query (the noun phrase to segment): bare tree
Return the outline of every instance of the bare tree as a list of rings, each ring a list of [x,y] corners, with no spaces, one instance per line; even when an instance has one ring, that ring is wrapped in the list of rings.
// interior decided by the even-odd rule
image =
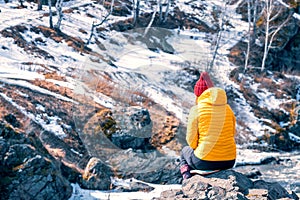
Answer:
[[[169,8],[171,0],[167,0],[166,11],[165,9],[164,18],[163,15],[163,5],[162,0],[157,0],[157,6],[155,10],[154,10],[150,21],[147,27],[146,28],[143,36],[146,36],[154,21],[156,15],[158,11],[159,13],[159,21],[160,23],[164,23],[167,19],[168,14],[169,12]]]
[[[221,11],[221,17],[219,19],[219,30],[216,37],[215,47],[214,47],[212,60],[211,61],[209,65],[209,69],[212,70],[212,68],[213,68],[216,57],[218,55],[218,51],[220,47],[220,43],[222,38],[222,33],[224,29],[226,13],[228,3],[227,1],[223,4],[225,4],[224,9],[225,10]]]
[[[113,11],[114,4],[114,0],[112,0],[110,10],[103,19],[100,23],[95,23],[94,21],[91,28],[91,32],[90,36],[85,45],[86,46],[89,44],[94,34],[94,31],[96,27],[101,26],[106,20],[107,22],[108,17],[110,16]]]
[[[163,23],[166,22],[169,12],[170,4],[171,4],[171,0],[165,0],[163,3],[163,0],[158,0],[159,12],[159,23]],[[163,11],[163,7],[167,7],[165,9],[165,11]]]
[[[53,28],[53,19],[52,8],[51,10],[52,6],[52,0],[48,0],[49,14],[49,26],[52,30]]]
[[[58,19],[56,24],[54,28],[57,30],[60,30],[60,28],[63,17],[62,9],[63,5],[63,0],[57,0],[56,3],[55,7],[56,7],[57,12],[58,16]]]
[[[145,37],[146,36],[154,21],[158,8],[160,4],[161,0],[157,0],[157,7],[153,13],[150,21],[147,27],[146,28],[143,36]]]
[[[248,27],[247,49],[246,53],[244,70],[246,71],[247,70],[249,61],[251,45],[253,44],[255,40],[256,30],[256,22],[258,18],[257,14],[258,4],[258,0],[247,0],[247,9]]]
[[[258,19],[258,1],[260,0],[253,0],[253,7],[252,5],[253,13],[252,18],[253,22],[252,20],[253,28],[253,36],[257,35],[256,34],[256,32],[257,28],[256,23]],[[251,44],[255,39],[255,37],[250,38],[252,39]]]
[[[163,7],[162,0],[158,0],[159,14],[159,22],[162,22],[163,18]]]
[[[38,12],[40,10],[42,10],[43,0],[37,0],[38,7],[37,8]]]
[[[20,4],[22,8],[26,8],[25,7],[23,3],[24,0],[19,0]]]
[[[163,22],[166,22],[168,17],[170,7],[171,1],[172,0],[167,0],[167,4],[164,17]]]
[[[248,65],[249,56],[250,52],[251,38],[251,28],[252,24],[251,21],[252,23],[251,18],[251,5],[250,1],[252,0],[247,0],[247,4],[248,16],[248,34],[247,49],[245,61],[245,65],[244,69],[246,72]]]
[[[274,3],[274,0],[265,0],[264,19],[265,23],[264,50],[262,62],[261,67],[261,71],[264,71],[265,69],[266,60],[268,56],[269,50],[274,47],[273,45],[274,39],[277,34],[288,22],[291,18],[292,17],[292,13],[290,13],[286,19],[281,23],[272,23],[279,19],[279,18],[282,13],[282,8],[284,7],[280,6],[278,11],[274,8],[278,8]]]
[[[134,0],[134,14],[133,21],[133,25],[135,25],[139,23],[139,19],[140,5],[140,0]]]
[[[261,71],[264,71],[265,67],[265,64],[266,60],[269,50],[268,46],[269,42],[270,33],[269,32],[269,27],[271,19],[271,14],[273,10],[273,0],[265,0],[266,5],[265,9],[266,21],[265,40],[264,45],[264,51],[262,63],[261,67]]]
[[[54,27],[53,23],[53,19],[52,6],[52,0],[48,0],[49,14],[49,26],[52,30],[53,28],[58,31],[60,30],[61,23],[63,18],[62,6],[63,8],[63,0],[57,0],[55,6],[57,12],[58,18],[57,22]]]

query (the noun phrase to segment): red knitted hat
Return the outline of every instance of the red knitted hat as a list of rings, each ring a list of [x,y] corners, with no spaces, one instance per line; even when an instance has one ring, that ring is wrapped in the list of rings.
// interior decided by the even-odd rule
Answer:
[[[202,72],[199,79],[196,83],[194,88],[194,92],[197,97],[198,97],[207,89],[214,86],[212,81],[211,81],[210,77],[207,72]]]

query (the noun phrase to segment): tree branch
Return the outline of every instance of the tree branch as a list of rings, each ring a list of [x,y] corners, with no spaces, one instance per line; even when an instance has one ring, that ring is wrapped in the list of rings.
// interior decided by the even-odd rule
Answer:
[[[89,43],[90,45],[90,42],[94,34],[94,29],[99,26],[103,24],[108,18],[111,14],[113,12],[114,0],[112,0],[110,10],[108,14],[107,12],[107,14],[101,22],[97,24],[94,23],[96,22],[93,22],[91,30],[91,32],[90,36],[85,45],[86,47]]]
[[[291,19],[292,15],[292,13],[290,13],[287,19],[281,24],[280,23],[280,27],[279,25],[278,27],[274,32],[274,34],[273,32],[269,42],[268,48],[269,50],[272,46],[273,41],[275,36],[282,28],[286,23],[287,25],[287,22]]]
[[[154,21],[156,13],[157,13],[159,5],[158,6],[157,4],[157,9],[154,11],[151,19],[146,29],[145,30],[144,34],[143,35],[144,38],[147,34]],[[159,0],[156,2],[159,4]]]

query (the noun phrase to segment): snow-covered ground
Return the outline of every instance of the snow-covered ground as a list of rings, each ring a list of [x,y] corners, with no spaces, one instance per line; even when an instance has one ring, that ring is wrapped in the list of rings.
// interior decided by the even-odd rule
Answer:
[[[105,200],[103,199],[117,200],[121,200],[119,199],[126,200],[137,199],[146,200],[150,200],[154,198],[155,197],[159,197],[161,193],[162,192],[166,190],[175,189],[181,189],[181,185],[180,184],[168,185],[163,185],[144,183],[151,187],[156,188],[150,192],[120,192],[111,190],[111,191],[88,190],[81,189],[79,185],[77,184],[72,184],[73,188],[73,194],[69,200],[94,200],[98,199]],[[127,186],[129,181],[130,182],[145,183],[143,182],[135,179],[121,180],[116,179],[112,181],[117,185],[122,186]]]

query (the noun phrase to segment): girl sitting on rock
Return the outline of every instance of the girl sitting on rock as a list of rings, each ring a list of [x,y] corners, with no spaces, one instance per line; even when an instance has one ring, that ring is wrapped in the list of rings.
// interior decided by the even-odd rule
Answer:
[[[222,89],[214,86],[207,72],[202,72],[194,88],[194,92],[196,96],[196,105],[191,108],[188,119],[186,139],[189,146],[184,147],[181,152],[181,156],[180,171],[184,179],[191,178],[190,169],[207,170],[220,170],[232,168],[234,166],[236,155],[236,146],[234,137],[235,133],[235,125],[236,121],[235,116],[231,108],[227,103],[227,99],[226,92]]]

